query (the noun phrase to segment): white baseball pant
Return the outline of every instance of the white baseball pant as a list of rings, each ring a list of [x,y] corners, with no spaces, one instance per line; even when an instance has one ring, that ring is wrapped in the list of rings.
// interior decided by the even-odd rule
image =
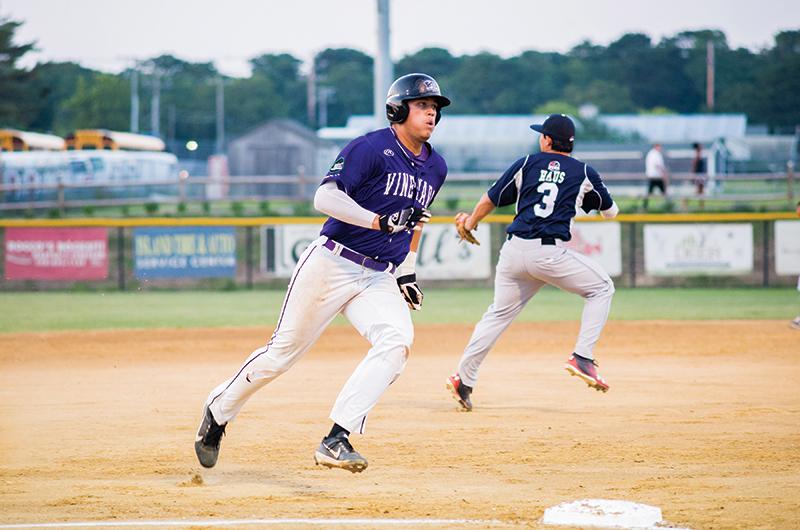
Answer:
[[[267,345],[254,351],[233,377],[216,387],[209,396],[207,402],[217,422],[221,424],[233,420],[247,400],[258,390],[289,369],[312,346],[336,315],[341,312],[372,346],[339,393],[330,415],[332,420],[349,431],[363,433],[367,415],[388,387],[404,369],[413,339],[413,326],[408,307],[397,286],[395,278],[390,272],[379,272],[352,262],[322,246],[327,237],[320,237],[309,246],[301,256],[291,278],[276,329]]]

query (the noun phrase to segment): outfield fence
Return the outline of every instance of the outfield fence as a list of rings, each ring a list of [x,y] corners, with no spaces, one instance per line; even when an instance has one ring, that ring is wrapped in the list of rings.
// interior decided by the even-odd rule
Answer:
[[[192,177],[182,173],[174,178],[162,179],[135,179],[113,182],[103,181],[65,182],[61,179],[51,182],[32,182],[0,183],[0,213],[48,211],[63,217],[68,210],[147,205],[184,205],[205,203],[286,201],[296,203],[306,203],[313,196],[319,181],[301,175],[216,177]],[[796,195],[793,165],[788,164],[785,172],[729,174],[712,177],[707,176],[703,195],[697,195],[695,184],[698,175],[690,173],[675,173],[670,176],[669,194],[672,198],[681,200],[696,199],[711,203],[738,201],[751,204],[755,201],[792,205]],[[488,173],[453,173],[448,175],[448,184],[439,196],[439,200],[476,200],[498,178],[498,172]],[[647,190],[647,181],[642,172],[626,173],[603,173],[604,180],[615,197],[642,198]]]
[[[0,220],[2,278],[0,291],[62,290],[225,289],[264,287],[284,288],[301,252],[318,235],[323,217],[250,217],[246,218],[85,218],[45,220]],[[575,225],[570,247],[599,261],[620,286],[718,287],[723,286],[795,286],[800,269],[800,221],[794,212],[751,214],[644,214],[622,215],[610,222],[595,216],[580,217]],[[507,215],[489,216],[478,230],[481,247],[459,243],[450,217],[435,217],[424,231],[419,253],[418,271],[422,284],[491,286],[498,252],[505,239],[505,229],[514,217]]]

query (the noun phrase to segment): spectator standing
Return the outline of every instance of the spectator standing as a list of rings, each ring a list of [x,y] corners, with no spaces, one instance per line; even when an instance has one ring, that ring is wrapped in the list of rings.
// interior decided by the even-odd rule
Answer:
[[[694,155],[692,166],[692,172],[694,176],[693,181],[699,201],[699,205],[702,210],[704,207],[704,193],[708,177],[706,167],[706,161],[702,149],[702,145],[698,142],[693,143]]]
[[[662,145],[656,142],[646,155],[645,162],[645,172],[648,182],[648,186],[646,196],[644,200],[644,209],[648,209],[649,200],[651,193],[658,187],[666,200],[669,175],[662,151]]]

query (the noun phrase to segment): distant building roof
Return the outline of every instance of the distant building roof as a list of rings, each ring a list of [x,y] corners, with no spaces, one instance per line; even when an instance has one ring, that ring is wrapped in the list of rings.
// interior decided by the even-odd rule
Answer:
[[[601,115],[597,117],[599,121],[614,130],[623,133],[636,133],[650,142],[674,143],[693,142],[711,142],[720,138],[741,138],[746,135],[747,119],[745,114],[699,114],[677,115],[644,115],[620,114],[618,115]]]
[[[269,130],[284,130],[289,131],[306,140],[313,143],[317,142],[322,138],[310,129],[296,120],[280,118],[276,118],[257,124],[233,139],[230,143],[245,141],[258,136]]]
[[[746,114],[643,115],[634,114],[598,115],[599,121],[615,131],[627,134],[638,134],[647,141],[668,143],[711,142],[719,138],[740,138],[745,136],[747,125]],[[483,144],[533,144],[536,140],[537,134],[528,127],[534,123],[542,123],[547,115],[446,115],[437,128],[435,134],[435,144],[458,144],[479,142]],[[347,141],[374,129],[374,116],[356,115],[349,118],[346,127],[319,129],[319,138]]]
[[[369,128],[355,128],[348,126],[343,127],[325,127],[317,130],[317,135],[320,139],[329,140],[336,142],[347,142],[355,138],[364,134],[370,130]]]
[[[589,161],[599,169],[617,171],[630,169],[620,166],[623,162],[637,169],[651,142],[686,145],[695,142],[710,144],[721,138],[732,139],[744,138],[747,126],[746,116],[742,114],[644,115],[599,115],[597,119],[611,129],[623,135],[638,135],[639,139],[618,143],[581,141],[581,120],[575,120],[577,129],[576,156]],[[531,124],[544,122],[548,115],[456,115],[446,114],[436,129],[431,143],[445,158],[452,171],[491,171],[503,169],[515,159],[528,153],[538,151],[538,134],[530,129]],[[374,116],[358,115],[349,117],[346,127],[320,129],[317,133],[320,138],[334,141],[341,146],[353,139],[375,128]],[[604,166],[602,160],[614,160],[614,166]],[[686,150],[690,159],[694,152]]]
[[[513,143],[532,144],[536,142],[537,134],[528,127],[532,124],[541,123],[548,115],[446,115],[436,128],[434,144],[447,144],[472,143],[493,144],[497,143],[504,144]],[[374,128],[374,120],[373,116],[358,115],[349,117],[345,130],[352,131],[359,131],[363,134]]]

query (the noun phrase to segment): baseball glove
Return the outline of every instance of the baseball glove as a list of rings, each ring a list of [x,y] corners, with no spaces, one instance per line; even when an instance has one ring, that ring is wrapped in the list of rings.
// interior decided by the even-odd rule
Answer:
[[[601,203],[601,199],[600,195],[597,191],[592,189],[587,192],[584,196],[580,207],[584,212],[588,214],[593,210],[599,210]]]
[[[465,241],[471,244],[480,245],[480,243],[471,231],[466,229],[465,222],[469,216],[465,213],[461,212],[455,216],[455,224],[458,235],[460,241]]]

